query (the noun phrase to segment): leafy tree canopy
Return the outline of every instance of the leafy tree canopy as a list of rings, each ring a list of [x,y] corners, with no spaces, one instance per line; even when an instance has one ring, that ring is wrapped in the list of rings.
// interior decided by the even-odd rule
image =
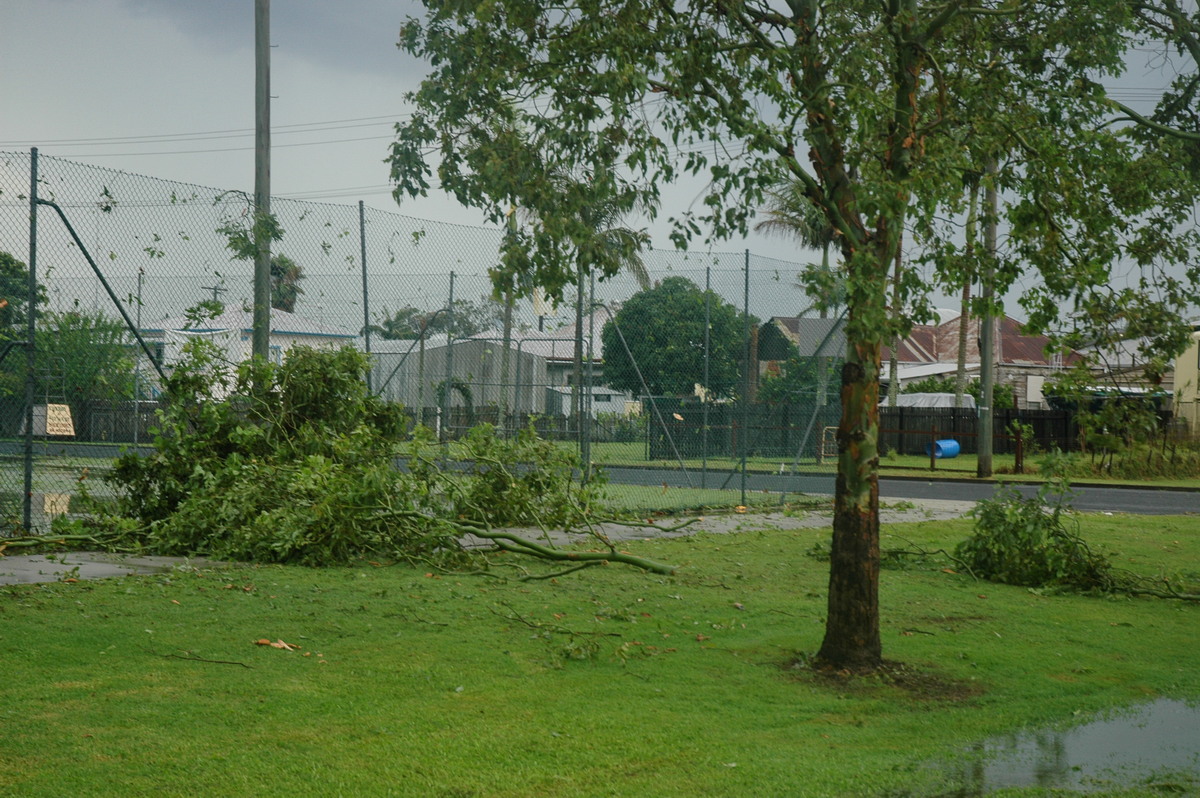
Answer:
[[[745,351],[742,313],[710,291],[707,296],[708,312],[710,320],[708,382],[704,380],[706,293],[688,279],[674,275],[653,288],[639,292],[623,305],[602,330],[605,381],[612,387],[635,395],[690,395],[697,384],[706,387],[714,397],[728,397],[737,393]]]
[[[134,346],[132,335],[121,319],[99,312],[83,309],[77,303],[73,309],[66,311],[50,311],[40,316],[37,337],[37,367],[40,379],[46,383],[41,389],[52,399],[60,398],[75,407],[77,417],[81,412],[80,403],[92,399],[128,399],[133,397]]]
[[[769,373],[761,379],[756,397],[758,401],[769,404],[810,404],[814,402],[824,406],[829,385],[836,385],[837,371],[841,365],[839,360],[828,357],[801,357],[794,355],[785,360],[777,373]]]
[[[1004,197],[1005,244],[984,258],[999,296],[1025,272],[1037,273],[1022,297],[1033,330],[1051,326],[1065,302],[1081,324],[1146,336],[1161,365],[1186,342],[1182,320],[1200,273],[1200,233],[1192,222],[1200,184],[1195,164],[1197,86],[1185,77],[1164,99],[1162,119],[1138,118],[1109,99],[1100,81],[1121,72],[1129,49],[1152,41],[1192,52],[1198,19],[1169,0],[1134,5],[1110,0],[820,2],[816,0],[685,0],[675,3],[509,0],[431,3],[425,18],[402,25],[400,46],[433,66],[413,98],[414,114],[398,127],[390,158],[397,196],[424,194],[434,177],[454,196],[501,224],[512,205],[532,211],[543,222],[522,236],[510,236],[497,281],[511,287],[522,272],[554,295],[572,276],[562,250],[592,240],[578,210],[610,197],[657,208],[660,186],[684,174],[701,176],[709,185],[698,212],[677,210],[672,217],[679,245],[706,230],[718,238],[746,231],[752,212],[784,178],[797,180],[834,232],[845,276],[847,355],[841,382],[842,411],[828,618],[817,663],[838,668],[873,668],[881,663],[878,610],[878,373],[883,342],[906,332],[911,320],[888,309],[916,307],[932,282],[920,268],[905,269],[891,298],[888,276],[904,244],[939,274],[961,268],[962,259],[943,257],[958,232],[966,173],[977,172]],[[563,190],[547,177],[564,166],[591,177]],[[1113,276],[1136,264],[1132,287]],[[609,274],[611,262],[589,266]]]
[[[29,291],[29,273],[27,265],[8,252],[0,251],[0,337],[4,340],[23,339],[27,334],[26,326]],[[38,285],[38,304],[46,302],[45,287]]]

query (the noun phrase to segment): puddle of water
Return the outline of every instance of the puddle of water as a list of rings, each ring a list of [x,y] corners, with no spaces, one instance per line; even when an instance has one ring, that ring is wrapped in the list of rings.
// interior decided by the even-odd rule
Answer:
[[[1200,786],[1200,706],[1169,699],[1161,699],[1069,729],[1025,732],[991,740],[970,750],[972,761],[961,768],[959,783],[964,786],[954,796],[981,796],[1000,789],[1030,787],[1067,789],[1086,792],[1140,784],[1160,778],[1166,786]]]

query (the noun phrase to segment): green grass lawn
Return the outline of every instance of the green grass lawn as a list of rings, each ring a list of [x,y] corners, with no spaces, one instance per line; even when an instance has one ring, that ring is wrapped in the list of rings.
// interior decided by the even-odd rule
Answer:
[[[881,583],[885,656],[906,666],[884,679],[821,678],[791,665],[816,649],[821,639],[827,565],[806,555],[827,531],[767,529],[632,543],[631,551],[681,566],[672,578],[611,566],[529,583],[446,573],[387,563],[328,569],[260,567],[0,588],[0,794],[25,796],[345,795],[350,796],[907,796],[951,794],[969,768],[964,748],[997,732],[1067,720],[1160,696],[1200,699],[1200,669],[1195,666],[1200,607],[1175,601],[1062,595],[973,581],[939,558],[884,571]],[[1114,552],[1117,564],[1147,575],[1173,573],[1200,580],[1200,518],[1085,517],[1083,531],[1091,543]],[[966,521],[885,526],[883,546],[930,550],[954,546],[970,529]],[[498,556],[492,574],[516,576],[515,560]],[[1200,790],[1196,775],[1175,775],[1183,789]],[[1147,795],[1142,783],[1106,795]],[[255,644],[263,639],[293,644],[295,651]]]

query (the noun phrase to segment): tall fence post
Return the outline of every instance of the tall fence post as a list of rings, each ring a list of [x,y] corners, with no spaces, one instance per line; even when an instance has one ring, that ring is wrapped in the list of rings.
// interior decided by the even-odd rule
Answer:
[[[595,276],[593,271],[589,276],[588,315],[588,332],[586,380],[581,386],[580,403],[580,416],[578,421],[580,429],[580,454],[582,470],[582,482],[586,484],[590,480],[591,470],[591,443],[592,427],[591,420],[594,372],[593,368],[594,352],[594,296]],[[582,295],[583,283],[581,278],[579,287]],[[578,334],[582,337],[582,328]]]
[[[746,507],[747,497],[747,442],[749,430],[748,425],[749,401],[751,375],[750,370],[754,365],[751,361],[751,343],[749,305],[749,275],[750,251],[748,247],[744,252],[744,286],[743,329],[745,341],[745,361],[742,404],[742,420],[743,434],[740,441],[741,449],[741,505]]]
[[[709,390],[710,378],[711,332],[711,264],[706,264],[705,271],[705,318],[704,341],[704,394],[702,398],[702,462],[701,487],[706,489],[708,435],[709,429]]]
[[[25,404],[24,473],[23,524],[27,532],[32,530],[33,462],[33,427],[36,357],[35,341],[37,306],[37,218],[38,196],[38,151],[36,147],[31,149],[30,188],[29,196],[30,204],[28,282],[26,358]]]
[[[449,432],[451,400],[451,388],[453,380],[453,343],[455,323],[454,304],[454,294],[455,272],[451,271],[450,276],[449,293],[447,309],[447,336],[445,360],[445,372],[440,405],[442,416],[440,427],[442,440],[448,443],[450,439]]]
[[[931,426],[930,439],[928,446],[930,461],[930,471],[936,470],[936,463],[938,443],[938,425],[935,423]]]
[[[363,312],[363,332],[365,353],[367,357],[368,365],[366,377],[368,393],[372,393],[372,384],[373,362],[371,358],[371,337],[369,307],[368,273],[367,264],[365,232],[365,215],[364,202],[360,200],[358,204],[359,217],[360,253],[362,280]]]
[[[1024,474],[1024,427],[1018,420],[1014,426],[1015,440],[1015,453],[1014,474]]]
[[[133,397],[134,408],[133,419],[133,442],[135,447],[139,444],[140,432],[140,370],[141,358],[137,357],[134,364],[134,374]],[[143,286],[145,274],[144,267],[139,266],[137,278],[137,299],[136,322],[139,332],[142,328],[142,304]]]

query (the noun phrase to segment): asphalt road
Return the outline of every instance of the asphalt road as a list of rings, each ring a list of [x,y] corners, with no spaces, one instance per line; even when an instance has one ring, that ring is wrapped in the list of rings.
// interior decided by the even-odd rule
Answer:
[[[1075,486],[1071,504],[1078,510],[1092,512],[1120,512],[1138,514],[1177,514],[1200,513],[1200,492],[1185,490]],[[964,482],[945,479],[932,480],[916,478],[885,478],[880,480],[880,499],[894,501],[931,499],[976,501],[994,496],[996,486],[988,483]],[[706,476],[694,471],[686,475],[677,470],[607,467],[603,470],[611,483],[641,485],[668,485],[674,487],[699,487],[737,489],[741,487],[741,473],[709,472]],[[779,475],[751,473],[747,475],[746,490],[758,492],[820,494],[833,494],[834,482],[830,475]],[[1037,486],[1017,486],[1022,495],[1033,496],[1037,491]]]

